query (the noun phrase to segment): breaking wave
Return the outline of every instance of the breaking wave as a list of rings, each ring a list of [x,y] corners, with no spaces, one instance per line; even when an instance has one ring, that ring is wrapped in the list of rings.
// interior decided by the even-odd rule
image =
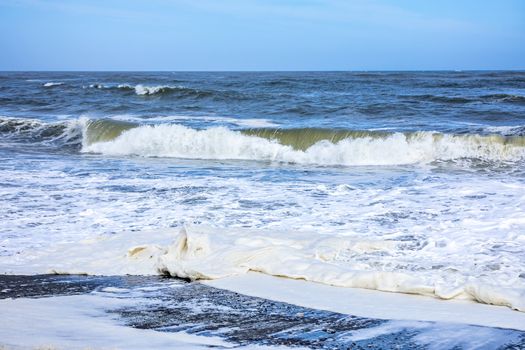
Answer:
[[[166,93],[180,89],[186,89],[181,87],[159,86],[146,86],[139,84],[134,87],[135,93],[138,95],[150,95]]]
[[[46,87],[60,86],[64,84],[63,82],[46,82],[48,83],[44,83],[43,86]]]
[[[80,147],[82,141],[84,129],[84,123],[81,119],[68,122],[45,123],[34,119],[21,119],[0,117],[0,140],[7,141],[14,143],[20,143],[40,145],[44,144],[49,145],[54,145],[60,147]]]
[[[182,86],[172,86],[164,85],[152,86],[148,86],[140,84],[136,85],[121,84],[117,85],[92,84],[88,87],[98,89],[117,90],[134,92],[137,95],[143,96],[152,95],[161,95],[165,94],[178,93],[187,95],[191,95],[206,96],[212,94],[211,92],[190,88]]]
[[[521,135],[519,127],[499,133],[487,134],[450,134],[427,131],[405,132],[368,131],[306,128],[294,129],[264,128],[233,130],[221,126],[200,130],[177,124],[140,125],[132,122],[105,119],[93,120],[82,118],[73,121],[54,123],[45,123],[36,120],[5,118],[0,118],[0,134],[3,138],[18,142],[36,142],[77,147],[80,152],[124,156],[185,158],[192,159],[248,160],[321,165],[398,165],[469,159],[493,162],[513,162],[525,159],[525,136]]]
[[[439,160],[474,159],[488,161],[517,161],[525,158],[525,136],[483,135],[476,134],[456,135],[424,131],[408,133],[319,129],[249,129],[236,131],[223,127],[215,127],[203,130],[199,130],[176,124],[145,125],[134,127],[130,123],[117,126],[111,125],[111,131],[102,135],[97,129],[108,130],[102,125],[90,124],[84,137],[83,152],[98,153],[108,155],[129,155],[147,157],[166,157],[200,159],[227,159],[250,160],[305,164],[334,165],[387,165],[425,163]]]
[[[115,88],[122,90],[134,91],[138,95],[149,95],[164,94],[176,91],[184,91],[189,89],[181,86],[147,86],[140,84],[133,86],[124,84],[120,84]]]

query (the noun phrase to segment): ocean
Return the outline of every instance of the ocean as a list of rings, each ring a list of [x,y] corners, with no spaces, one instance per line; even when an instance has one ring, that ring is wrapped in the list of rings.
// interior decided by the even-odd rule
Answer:
[[[525,312],[525,72],[499,71],[451,72],[0,72],[0,265],[2,273],[38,274],[48,272],[102,274],[166,274],[192,279],[212,279],[254,271],[331,285],[432,296],[444,299],[469,299]],[[114,259],[97,258],[96,266],[88,263],[100,250],[110,256],[117,240],[122,247],[133,248],[135,234],[142,238],[140,247]],[[84,250],[83,243],[97,241]]]

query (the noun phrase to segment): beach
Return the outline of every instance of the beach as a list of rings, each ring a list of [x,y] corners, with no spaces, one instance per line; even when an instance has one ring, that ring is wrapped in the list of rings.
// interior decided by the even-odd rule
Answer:
[[[183,348],[442,349],[518,349],[525,346],[525,121],[525,73],[517,71],[380,72],[0,72],[0,202],[0,346],[10,348]]]
[[[315,309],[293,305],[304,302],[306,293],[311,286],[294,286],[295,281],[286,279],[270,281],[262,277],[266,292],[273,287],[291,287],[295,294],[291,304],[250,296],[250,291],[240,294],[198,283],[190,283],[169,278],[130,276],[72,276],[39,275],[35,276],[0,276],[2,341],[6,349],[35,348],[63,349],[108,348],[142,349],[147,347],[197,349],[205,348],[276,349],[304,348],[313,349],[382,349],[403,348],[426,349],[459,348],[513,349],[521,347],[525,338],[522,315],[516,316],[497,308],[476,309],[471,305],[437,306],[438,313],[447,317],[448,321],[421,321],[416,318],[433,318],[434,314],[424,307],[407,318],[406,305],[390,307],[400,319],[371,318],[325,310],[328,301],[317,301]],[[375,313],[387,305],[385,300],[400,302],[396,298],[378,297],[372,293],[364,296],[375,306]],[[245,286],[260,286],[261,276],[251,276]],[[425,301],[409,299],[409,305],[416,308],[425,305]],[[522,326],[520,330],[501,328],[497,326],[507,326],[513,322]],[[362,307],[353,308],[340,300],[337,304],[362,313]],[[348,289],[335,296],[358,297],[360,291],[344,295]],[[460,319],[465,312],[470,313],[471,320]],[[485,326],[467,324],[474,319]],[[335,295],[324,290],[323,296],[329,298]],[[272,288],[272,293],[279,293],[279,289]],[[350,306],[359,304],[350,300]]]

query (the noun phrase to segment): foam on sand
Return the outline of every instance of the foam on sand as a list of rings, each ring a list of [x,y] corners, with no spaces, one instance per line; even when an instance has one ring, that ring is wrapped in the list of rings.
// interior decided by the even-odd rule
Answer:
[[[415,269],[378,267],[372,263],[367,265],[360,261],[340,261],[338,256],[352,254],[367,256],[381,256],[398,254],[399,242],[388,240],[371,240],[364,237],[331,236],[302,232],[237,229],[221,229],[204,226],[187,226],[177,230],[154,231],[92,239],[73,244],[57,246],[45,252],[28,252],[12,257],[0,258],[5,272],[26,274],[41,273],[63,273],[105,275],[140,274],[169,274],[175,277],[188,278],[193,280],[214,279],[243,275],[250,271],[342,287],[363,288],[381,291],[423,295],[446,299],[468,299],[482,303],[506,306],[519,311],[525,311],[525,285],[518,276],[512,277],[510,272],[503,272],[489,276],[482,272],[471,271],[467,266],[464,270],[436,269]]]
[[[525,330],[525,313],[513,311],[509,308],[477,303],[467,300],[444,300],[415,295],[396,293],[387,293],[371,290],[356,288],[340,288],[327,285],[294,279],[276,277],[254,272],[250,272],[246,274],[219,279],[203,281],[213,287],[232,291],[246,295],[274,300],[311,308],[325,310],[364,317],[383,319],[457,323],[484,326]]]
[[[122,325],[108,315],[106,310],[126,307],[135,301],[114,297],[105,297],[98,295],[92,295],[66,296],[34,299],[28,298],[0,300],[0,347],[5,346],[9,349],[31,348],[54,349],[154,349],[207,349],[211,346],[230,347],[231,345],[215,337],[201,337],[179,332],[159,332],[154,330],[138,329]]]
[[[217,232],[216,228],[202,227],[182,228],[175,240],[159,258],[156,268],[160,273],[168,273],[173,276],[193,279],[214,279],[243,274],[249,271],[261,272],[265,274],[305,280],[341,287],[363,288],[383,291],[434,296],[444,299],[471,299],[482,303],[507,306],[516,310],[525,311],[525,284],[516,280],[516,284],[504,285],[504,281],[490,281],[482,276],[469,276],[467,270],[463,276],[445,271],[420,271],[397,270],[386,271],[359,268],[359,264],[337,264],[334,258],[345,252],[366,253],[396,250],[396,241],[375,241],[337,236],[330,237],[304,234],[276,232],[258,232],[253,230],[239,229]],[[139,249],[151,249],[150,245]]]

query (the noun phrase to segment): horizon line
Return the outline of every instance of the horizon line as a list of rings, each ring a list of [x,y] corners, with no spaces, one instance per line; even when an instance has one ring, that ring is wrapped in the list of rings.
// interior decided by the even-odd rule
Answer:
[[[394,69],[386,69],[382,70],[378,69],[348,70],[340,70],[336,69],[332,70],[255,70],[45,70],[4,70],[0,69],[0,73],[19,73],[23,72],[38,73],[103,73],[147,72],[156,73],[170,72],[187,73],[280,73],[321,72],[329,73],[330,72],[354,73],[373,72],[525,72],[525,67],[523,68],[499,69],[402,69],[398,70]]]

